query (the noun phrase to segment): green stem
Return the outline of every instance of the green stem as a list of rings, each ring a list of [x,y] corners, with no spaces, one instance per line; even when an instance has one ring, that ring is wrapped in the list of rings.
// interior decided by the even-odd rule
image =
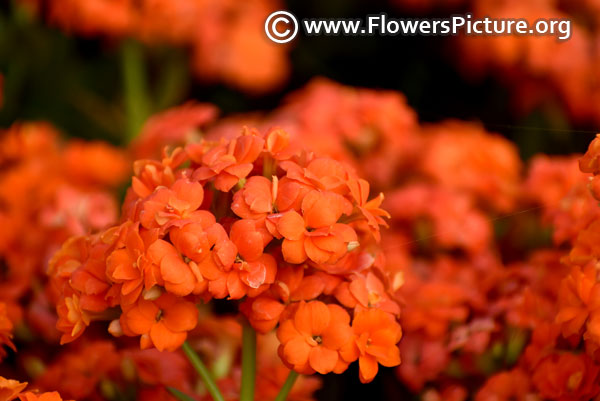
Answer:
[[[122,47],[122,70],[123,78],[125,107],[127,119],[126,124],[126,138],[127,142],[133,140],[138,134],[147,118],[150,114],[150,101],[149,92],[147,86],[147,76],[144,63],[143,50],[141,44],[133,40],[124,40]]]
[[[256,333],[252,327],[246,322],[244,322],[242,336],[242,378],[240,396],[240,401],[254,401],[254,392],[256,376]]]
[[[200,376],[204,382],[208,391],[212,396],[214,401],[224,401],[224,399],[210,372],[201,360],[197,353],[194,351],[187,341],[183,344],[182,348],[186,356],[196,371]]]
[[[285,401],[294,384],[296,380],[299,376],[299,374],[293,370],[291,370],[288,376],[279,393],[275,399],[274,401]]]
[[[180,401],[196,401],[192,397],[182,392],[175,388],[171,387],[167,387],[167,389],[174,397]]]

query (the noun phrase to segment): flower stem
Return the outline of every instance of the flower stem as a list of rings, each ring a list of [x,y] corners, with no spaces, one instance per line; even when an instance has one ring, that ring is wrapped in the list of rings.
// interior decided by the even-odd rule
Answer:
[[[224,399],[210,372],[204,363],[203,363],[198,355],[189,344],[186,340],[183,345],[182,348],[186,356],[196,371],[200,376],[204,382],[208,391],[212,396],[214,401],[224,401]]]
[[[124,96],[126,116],[126,141],[128,142],[134,139],[138,134],[147,118],[150,114],[150,99],[147,84],[147,76],[144,61],[142,47],[139,43],[133,40],[124,40],[122,47],[122,70],[124,90]]]
[[[242,336],[242,378],[240,394],[240,401],[254,401],[254,392],[256,376],[256,332],[250,325],[248,322],[244,322]]]
[[[182,401],[196,401],[192,397],[172,387],[167,387],[167,389],[177,400]]]
[[[279,393],[275,399],[274,401],[285,401],[294,384],[296,380],[299,376],[299,374],[293,370],[291,370],[288,376]]]

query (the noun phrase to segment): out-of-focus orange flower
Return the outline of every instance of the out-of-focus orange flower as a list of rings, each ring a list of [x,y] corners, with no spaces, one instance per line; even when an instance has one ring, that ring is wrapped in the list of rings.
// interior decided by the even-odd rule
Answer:
[[[130,170],[130,162],[127,158],[124,152],[103,142],[94,142],[70,141],[66,147],[63,155],[66,174],[69,177],[75,182],[85,185],[93,184],[109,187],[115,187],[123,183]]]
[[[412,332],[404,335],[400,345],[400,350],[402,362],[396,371],[398,376],[408,388],[415,392],[421,391],[424,387],[426,382],[435,380],[438,375],[446,369],[450,359],[450,352],[446,346],[440,341],[434,341],[428,340],[418,332]]]
[[[103,380],[111,377],[119,367],[120,357],[114,344],[105,340],[97,341],[82,341],[75,344],[72,348],[61,354],[51,363],[35,381],[35,387],[44,391],[57,390],[64,396],[68,398],[83,399],[92,396],[96,391],[96,386]]]
[[[50,24],[58,26],[68,33],[86,36],[101,36],[111,38],[134,37],[150,44],[170,44],[192,48],[192,69],[203,82],[223,82],[253,94],[258,94],[278,88],[289,75],[290,64],[286,57],[289,47],[271,42],[264,33],[264,22],[268,15],[282,7],[277,0],[254,0],[241,3],[231,0],[226,1],[204,0],[145,0],[138,2],[131,0],[106,1],[102,0],[62,0],[56,1],[34,0],[35,7],[29,7],[38,13],[44,10],[44,15]],[[20,0],[20,3],[31,6],[32,0]]]
[[[288,77],[290,66],[286,56],[289,47],[274,43],[268,39],[264,33],[264,22],[270,13],[281,8],[279,1],[267,0],[252,0],[242,3],[231,0],[222,1],[202,0],[197,22],[194,26],[196,30],[192,35],[193,47],[192,64],[194,69],[201,78],[207,81],[221,80],[230,85],[241,88],[251,93],[260,93],[279,87]]]
[[[415,164],[415,156],[420,154],[423,141],[418,132],[416,113],[409,107],[403,95],[397,92],[347,87],[323,78],[315,78],[304,88],[289,95],[284,104],[273,115],[267,125],[277,125],[290,132],[291,139],[306,144],[318,154],[327,155],[355,166],[366,179],[379,190],[390,188],[402,178],[402,170]]]
[[[492,228],[489,220],[477,207],[473,198],[467,194],[430,185],[417,183],[407,185],[389,193],[384,202],[384,208],[390,212],[395,229],[401,228],[408,223],[412,225],[419,236],[416,240],[421,240],[421,236],[428,241],[432,241],[437,246],[447,249],[464,249],[472,253],[479,253],[489,247],[492,235]],[[430,232],[424,231],[431,225]],[[415,245],[411,241],[408,245]]]
[[[530,379],[526,372],[518,368],[513,370],[499,373],[489,378],[483,386],[477,393],[475,399],[477,401],[508,401],[512,400],[521,401],[537,400],[538,399],[531,389]]]
[[[152,349],[138,350],[127,350],[125,353],[125,358],[130,358],[136,368],[136,372],[140,379],[144,384],[155,385],[171,386],[188,393],[192,393],[191,384],[191,368],[188,362],[182,354],[171,352],[161,352],[156,349]]]
[[[463,123],[456,121],[448,121],[441,124],[428,126],[425,130],[428,140],[428,150],[425,154],[422,163],[422,170],[445,187],[458,189],[471,192],[497,210],[503,212],[510,211],[514,207],[519,188],[519,183],[521,164],[516,147],[500,136],[487,134],[481,126],[475,124]]]
[[[446,333],[449,326],[452,322],[461,322],[465,320],[468,314],[468,310],[466,306],[466,302],[468,295],[461,287],[449,283],[437,282],[427,282],[419,286],[414,294],[411,293],[412,301],[403,312],[402,319],[403,326],[408,330],[414,330],[423,329],[431,338],[438,338]]]
[[[568,352],[566,353],[554,354],[541,361],[535,370],[531,379],[532,383],[539,391],[541,396],[549,399],[564,400],[593,399],[600,391],[600,384],[598,384],[598,375],[600,371],[600,367],[593,362],[587,354],[575,354]]]
[[[193,303],[180,299],[166,292],[154,301],[139,299],[137,303],[122,314],[120,321],[124,332],[129,332],[140,336],[140,345],[143,350],[153,346],[160,350],[173,351],[182,345],[187,336],[187,332],[191,330],[196,326],[198,319],[198,311]]]
[[[192,102],[190,101],[180,106],[169,109],[161,113],[154,115],[147,120],[140,133],[133,141],[130,146],[136,159],[145,159],[159,157],[166,146],[182,146],[195,140],[202,132],[201,130],[208,124],[215,120],[218,112],[215,106],[209,104]]]

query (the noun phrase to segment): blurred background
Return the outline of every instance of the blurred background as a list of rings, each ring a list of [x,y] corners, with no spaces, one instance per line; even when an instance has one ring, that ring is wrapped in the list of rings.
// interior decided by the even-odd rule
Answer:
[[[272,45],[282,56],[265,53],[265,58],[249,58],[248,63],[260,62],[285,64],[285,72],[258,90],[199,72],[200,54],[188,45],[178,46],[169,40],[147,39],[143,45],[135,39],[131,40],[94,28],[84,29],[64,20],[53,8],[68,7],[68,2],[20,1],[2,2],[0,18],[0,70],[4,75],[4,104],[0,112],[0,124],[5,127],[18,120],[49,120],[68,135],[104,139],[116,144],[126,142],[125,105],[127,101],[123,76],[123,49],[129,45],[135,47],[146,76],[148,99],[146,113],[154,113],[189,99],[215,104],[225,114],[272,109],[280,104],[285,95],[304,86],[312,77],[323,76],[346,85],[397,90],[403,93],[421,121],[436,122],[450,117],[482,122],[488,130],[501,133],[517,143],[522,155],[526,158],[537,152],[556,153],[582,152],[596,130],[595,112],[573,118],[559,88],[554,90],[552,72],[538,71],[528,72],[524,61],[515,61],[512,65],[490,62],[485,51],[462,42],[489,42],[493,39],[412,36],[408,37],[359,37],[329,36],[307,37],[300,35],[288,46]],[[441,17],[456,13],[472,12],[476,5],[468,1],[385,1],[333,0],[325,2],[290,0],[282,3],[259,1],[272,9],[287,9],[300,18],[364,18],[367,14],[385,12],[394,17]],[[531,57],[544,58],[548,65],[553,64],[551,48]],[[538,97],[515,106],[514,97]],[[262,29],[261,19],[257,18],[251,25]],[[211,49],[206,52],[218,52],[219,43],[213,43]],[[578,64],[578,58],[570,58],[569,63]],[[272,59],[285,56],[286,61]]]

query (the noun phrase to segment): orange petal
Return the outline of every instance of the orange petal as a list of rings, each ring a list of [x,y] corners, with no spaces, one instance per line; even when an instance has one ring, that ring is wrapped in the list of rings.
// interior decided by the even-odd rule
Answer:
[[[307,254],[304,247],[305,239],[296,240],[292,240],[284,239],[282,246],[282,253],[285,261],[289,263],[295,264],[299,264],[303,262],[307,259]]]
[[[311,348],[302,337],[295,337],[290,341],[285,344],[283,350],[283,356],[285,360],[289,363],[293,365],[301,365],[305,364],[308,360]]]
[[[307,303],[302,302],[299,306],[294,317],[294,323],[298,331],[303,334],[308,336],[319,335],[323,333],[326,330],[330,323],[330,311],[325,303],[318,301],[312,301]]]
[[[173,332],[167,328],[165,324],[161,321],[153,325],[150,331],[150,337],[155,347],[160,351],[166,350],[169,351],[174,351],[181,346],[187,337],[187,332]]]
[[[190,331],[197,325],[198,317],[198,311],[195,305],[190,302],[182,301],[184,302],[178,302],[164,312],[163,321],[166,327],[171,331],[175,332]]]
[[[359,377],[362,383],[367,383],[373,380],[378,371],[378,364],[375,358],[371,356],[367,355],[359,357]]]
[[[292,210],[285,213],[280,217],[277,223],[277,228],[281,235],[287,239],[292,240],[300,240],[305,230],[304,219],[297,212]]]
[[[136,306],[124,314],[126,322],[126,324],[133,333],[140,335],[149,332],[155,321],[155,318],[159,311],[159,309],[151,301],[140,300]]]
[[[326,374],[330,372],[335,368],[338,361],[338,353],[335,351],[325,347],[324,345],[314,347],[310,350],[309,361],[311,367],[316,371],[322,374]]]

